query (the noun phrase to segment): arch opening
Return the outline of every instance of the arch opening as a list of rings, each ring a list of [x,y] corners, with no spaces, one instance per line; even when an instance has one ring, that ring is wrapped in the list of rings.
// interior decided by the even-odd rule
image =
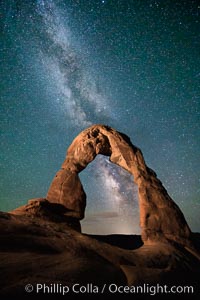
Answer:
[[[136,183],[134,185],[133,176],[125,170],[119,166],[110,162],[108,157],[99,154],[79,175],[87,196],[87,200],[85,213],[85,217],[81,222],[82,232],[89,234],[100,234],[104,235],[109,234],[140,234],[139,219],[138,194],[138,189]]]

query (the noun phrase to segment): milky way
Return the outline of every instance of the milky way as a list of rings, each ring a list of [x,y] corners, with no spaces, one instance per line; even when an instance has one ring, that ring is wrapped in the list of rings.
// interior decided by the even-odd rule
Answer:
[[[199,14],[200,8],[195,1],[164,1],[147,1],[143,3],[139,1],[37,1],[29,2],[19,1],[3,1],[1,5],[2,16],[1,65],[2,74],[1,78],[2,124],[2,191],[1,210],[8,210],[25,203],[28,199],[44,196],[54,175],[64,159],[66,149],[79,132],[92,124],[99,123],[107,124],[129,135],[133,143],[142,149],[148,165],[156,171],[171,195],[181,208],[193,230],[200,230],[199,215],[199,168],[197,170],[199,146],[198,136],[199,124],[199,65]],[[132,176],[120,168],[110,163],[108,159],[99,155],[80,175],[85,190],[88,196],[86,218],[83,222],[83,229],[88,232],[109,233],[136,233],[140,232],[137,193]]]
[[[112,119],[111,109],[105,96],[97,88],[96,82],[90,77],[90,73],[81,65],[80,58],[78,58],[75,50],[72,46],[70,27],[69,29],[62,19],[62,14],[58,9],[53,2],[38,1],[37,11],[42,18],[42,27],[44,38],[47,42],[42,44],[43,48],[41,54],[41,60],[51,75],[59,96],[58,101],[61,110],[65,111],[69,122],[75,127],[80,128],[88,127],[98,120],[100,115],[102,119],[107,118]],[[98,210],[104,207],[105,212],[110,211],[115,213],[115,217],[119,217],[117,221],[120,223],[120,232],[124,232],[133,226],[134,220],[137,225],[135,226],[137,231],[138,226],[137,222],[138,218],[134,217],[133,213],[137,208],[137,202],[133,201],[138,198],[133,196],[134,189],[132,176],[128,176],[118,168],[116,168],[102,157],[96,160],[95,165],[90,173],[96,178],[96,182],[91,183],[91,178],[87,179],[94,188],[100,191],[104,190],[102,199],[101,191],[92,201],[90,205],[90,210],[94,212],[98,215]],[[119,231],[119,228],[109,228],[109,231]],[[106,214],[101,212],[101,217]],[[126,186],[126,191],[122,188]],[[93,117],[90,116],[92,111]],[[127,215],[130,216],[127,220]]]

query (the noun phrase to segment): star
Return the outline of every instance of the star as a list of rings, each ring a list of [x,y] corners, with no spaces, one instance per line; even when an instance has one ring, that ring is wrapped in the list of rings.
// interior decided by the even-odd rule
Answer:
[[[178,0],[162,2],[157,0],[147,1],[133,0],[121,1],[92,0],[84,1],[61,1],[16,1],[0,1],[3,28],[2,45],[0,51],[0,61],[2,73],[0,83],[2,135],[1,152],[3,173],[1,177],[1,185],[2,189],[0,210],[11,210],[26,203],[28,199],[45,196],[51,181],[65,156],[66,149],[80,132],[92,124],[106,124],[128,135],[133,143],[142,149],[147,164],[156,172],[171,196],[183,211],[193,231],[200,231],[200,222],[197,211],[199,188],[200,168],[198,170],[200,141],[198,135],[199,129],[199,79],[200,75],[199,46],[200,32],[198,28],[199,7],[195,1]],[[88,204],[88,212],[110,210],[112,203],[121,204],[125,215],[137,204],[137,189],[131,190],[133,178],[111,164],[104,157],[98,158],[79,175],[86,191]],[[141,231],[135,220],[128,220],[127,229]],[[119,227],[116,223],[116,234]]]

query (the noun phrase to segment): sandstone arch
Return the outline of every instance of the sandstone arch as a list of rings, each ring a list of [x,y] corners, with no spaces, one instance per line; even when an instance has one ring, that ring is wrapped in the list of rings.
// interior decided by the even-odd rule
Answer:
[[[53,180],[48,192],[46,199],[51,202],[63,204],[68,210],[67,215],[79,219],[83,219],[86,203],[86,195],[79,178],[78,173],[85,169],[89,163],[95,159],[96,155],[102,154],[110,157],[110,161],[120,166],[132,174],[135,182],[138,186],[140,215],[140,225],[142,233],[142,238],[144,243],[167,239],[176,241],[185,245],[191,234],[191,232],[183,215],[179,208],[170,197],[160,181],[156,176],[156,173],[147,166],[144,160],[141,150],[132,144],[129,138],[125,135],[105,125],[93,125],[80,133],[74,140],[68,149],[65,161],[63,162],[62,167]]]

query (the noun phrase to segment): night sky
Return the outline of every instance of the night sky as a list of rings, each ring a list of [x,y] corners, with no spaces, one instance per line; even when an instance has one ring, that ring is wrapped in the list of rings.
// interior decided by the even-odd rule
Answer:
[[[193,231],[200,231],[200,203],[199,199],[200,175],[199,159],[200,145],[200,8],[197,1],[153,0],[102,0],[24,1],[2,0],[0,4],[0,42],[1,150],[1,191],[0,210],[8,211],[26,203],[30,198],[45,197],[52,179],[64,160],[67,148],[79,132],[93,124],[104,123],[128,135],[133,143],[141,149],[147,164],[155,171],[172,198],[180,207]],[[83,231],[94,233],[140,233],[137,194],[137,187],[132,183],[133,179],[127,172],[111,163],[104,156],[98,156],[80,175],[87,197],[86,219],[82,222]]]

